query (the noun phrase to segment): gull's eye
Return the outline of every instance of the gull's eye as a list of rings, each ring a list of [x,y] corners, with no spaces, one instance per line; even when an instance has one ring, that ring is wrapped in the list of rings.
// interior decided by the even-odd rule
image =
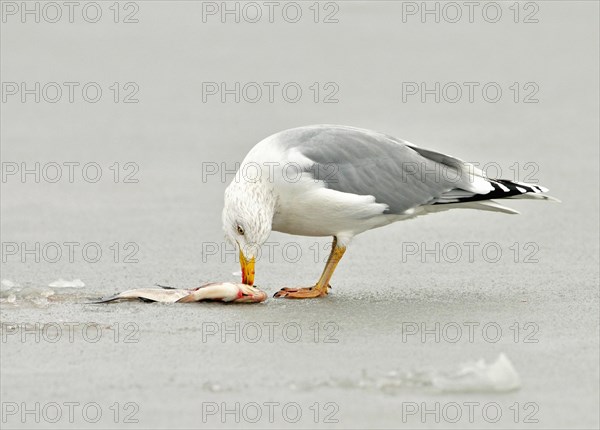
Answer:
[[[237,231],[239,233],[237,234],[244,235],[244,229],[242,227],[238,225],[237,227]]]

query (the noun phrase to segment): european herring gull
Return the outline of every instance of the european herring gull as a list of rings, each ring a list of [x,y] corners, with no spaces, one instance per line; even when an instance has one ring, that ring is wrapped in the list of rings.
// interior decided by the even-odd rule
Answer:
[[[250,150],[224,194],[223,227],[227,239],[239,247],[243,283],[253,286],[255,262],[259,247],[265,243],[272,231],[308,236],[333,236],[331,252],[321,276],[315,285],[309,288],[282,288],[274,297],[313,298],[327,295],[331,277],[352,238],[362,232],[425,214],[456,208],[468,208],[514,214],[519,212],[499,204],[491,199],[515,198],[554,199],[543,194],[547,189],[538,185],[490,178],[473,165],[454,157],[420,147],[388,135],[354,127],[334,125],[314,125],[286,130],[265,138]]]

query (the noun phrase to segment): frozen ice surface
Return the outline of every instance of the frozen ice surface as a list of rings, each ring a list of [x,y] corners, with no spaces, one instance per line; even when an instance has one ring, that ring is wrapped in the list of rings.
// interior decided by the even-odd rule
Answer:
[[[538,24],[514,23],[512,2],[504,2],[501,22],[470,22],[466,7],[460,23],[422,23],[419,14],[402,24],[402,2],[339,2],[338,24],[314,24],[307,1],[301,23],[257,23],[202,23],[202,2],[139,2],[139,24],[114,24],[107,4],[100,23],[70,23],[65,9],[60,23],[21,24],[19,13],[0,26],[2,80],[25,82],[29,91],[35,82],[70,81],[99,81],[105,91],[100,103],[69,103],[66,88],[60,103],[21,103],[18,94],[2,107],[2,161],[100,163],[104,174],[98,183],[64,179],[58,183],[2,181],[1,241],[52,243],[97,241],[104,251],[100,261],[90,264],[77,251],[72,264],[66,255],[57,263],[22,261],[17,254],[1,265],[3,282],[0,292],[0,321],[14,324],[0,346],[0,397],[5,404],[98,403],[103,411],[101,423],[86,422],[81,415],[52,424],[12,417],[1,428],[233,428],[237,427],[338,428],[598,428],[599,383],[598,96],[598,2],[539,1]],[[235,253],[224,247],[221,217],[224,189],[232,174],[203,177],[203,161],[231,171],[255,143],[278,130],[325,121],[377,130],[478,164],[502,167],[503,177],[525,180],[525,163],[534,163],[536,180],[564,202],[507,201],[521,216],[460,210],[431,215],[364,233],[354,239],[334,275],[329,298],[308,302],[270,299],[259,305],[192,304],[188,306],[136,303],[108,306],[85,304],[90,299],[159,283],[177,287],[239,279]],[[268,240],[275,245],[256,264],[256,283],[271,295],[284,286],[309,286],[320,276],[330,240],[273,234]],[[469,359],[492,359],[505,352],[521,377],[520,390],[477,392],[440,391],[431,379]],[[271,81],[298,82],[305,91],[299,103],[269,103],[266,89],[259,103],[202,101],[202,82],[223,81],[229,90],[237,82]],[[299,403],[303,413],[301,422],[250,422],[221,421],[220,413],[203,423],[201,406],[206,403]],[[458,103],[421,102],[419,94],[403,104],[402,83],[464,82],[480,79],[475,103],[469,103],[467,89]],[[432,416],[403,422],[403,404],[433,406],[478,401],[480,408],[472,423],[464,407],[462,420],[454,424]],[[437,262],[429,256],[403,254],[403,244],[439,244],[478,242],[472,262],[466,246],[459,262]],[[504,365],[489,373],[474,365],[446,386],[482,379],[501,388],[512,386]],[[114,103],[109,85],[131,81],[139,83],[138,104]],[[131,160],[139,165],[138,183],[114,182],[112,164]],[[339,103],[314,103],[312,84],[337,81]],[[478,323],[471,342],[465,330],[455,344],[442,336],[445,324]],[[138,423],[114,422],[112,405],[136,402]],[[440,338],[403,337],[403,325],[431,328],[440,323]],[[501,84],[504,97],[497,103],[482,103],[481,92],[487,81]],[[514,103],[516,81],[521,84],[520,98],[532,95],[522,84],[537,81],[539,103]],[[481,416],[481,404],[496,403],[502,407],[501,421],[492,424]],[[483,260],[481,250],[488,243],[500,243],[503,255],[497,263]],[[47,287],[58,276],[85,279],[85,288]],[[482,338],[481,327],[490,322],[503,329],[497,343]],[[323,404],[336,403],[338,423],[325,423]],[[536,421],[525,423],[525,404],[537,406]],[[59,323],[64,335],[54,343],[46,341]],[[48,327],[38,343],[30,327]],[[320,403],[320,421],[315,423],[311,405]],[[122,246],[130,241],[140,245],[136,254]],[[294,245],[299,244],[303,252],[295,262]],[[299,341],[291,342],[295,328],[301,328]],[[203,244],[218,245],[213,255]],[[262,336],[252,342],[258,326]],[[272,342],[267,328],[275,327]]]

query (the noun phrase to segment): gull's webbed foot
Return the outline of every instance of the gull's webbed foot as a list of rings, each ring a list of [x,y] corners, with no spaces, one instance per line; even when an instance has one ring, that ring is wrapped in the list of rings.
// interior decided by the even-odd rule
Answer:
[[[302,299],[324,297],[328,295],[328,289],[332,287],[328,284],[327,287],[320,288],[316,286],[305,288],[292,288],[286,287],[274,294],[275,298]]]

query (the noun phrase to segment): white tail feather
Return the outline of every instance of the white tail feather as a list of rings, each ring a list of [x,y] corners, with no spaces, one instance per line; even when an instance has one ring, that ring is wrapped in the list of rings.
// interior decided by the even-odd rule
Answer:
[[[511,208],[502,205],[492,200],[485,200],[481,201],[463,202],[437,205],[429,205],[424,207],[427,214],[428,213],[439,212],[452,209],[473,209],[486,211],[499,212],[509,214],[519,214],[519,212]]]

